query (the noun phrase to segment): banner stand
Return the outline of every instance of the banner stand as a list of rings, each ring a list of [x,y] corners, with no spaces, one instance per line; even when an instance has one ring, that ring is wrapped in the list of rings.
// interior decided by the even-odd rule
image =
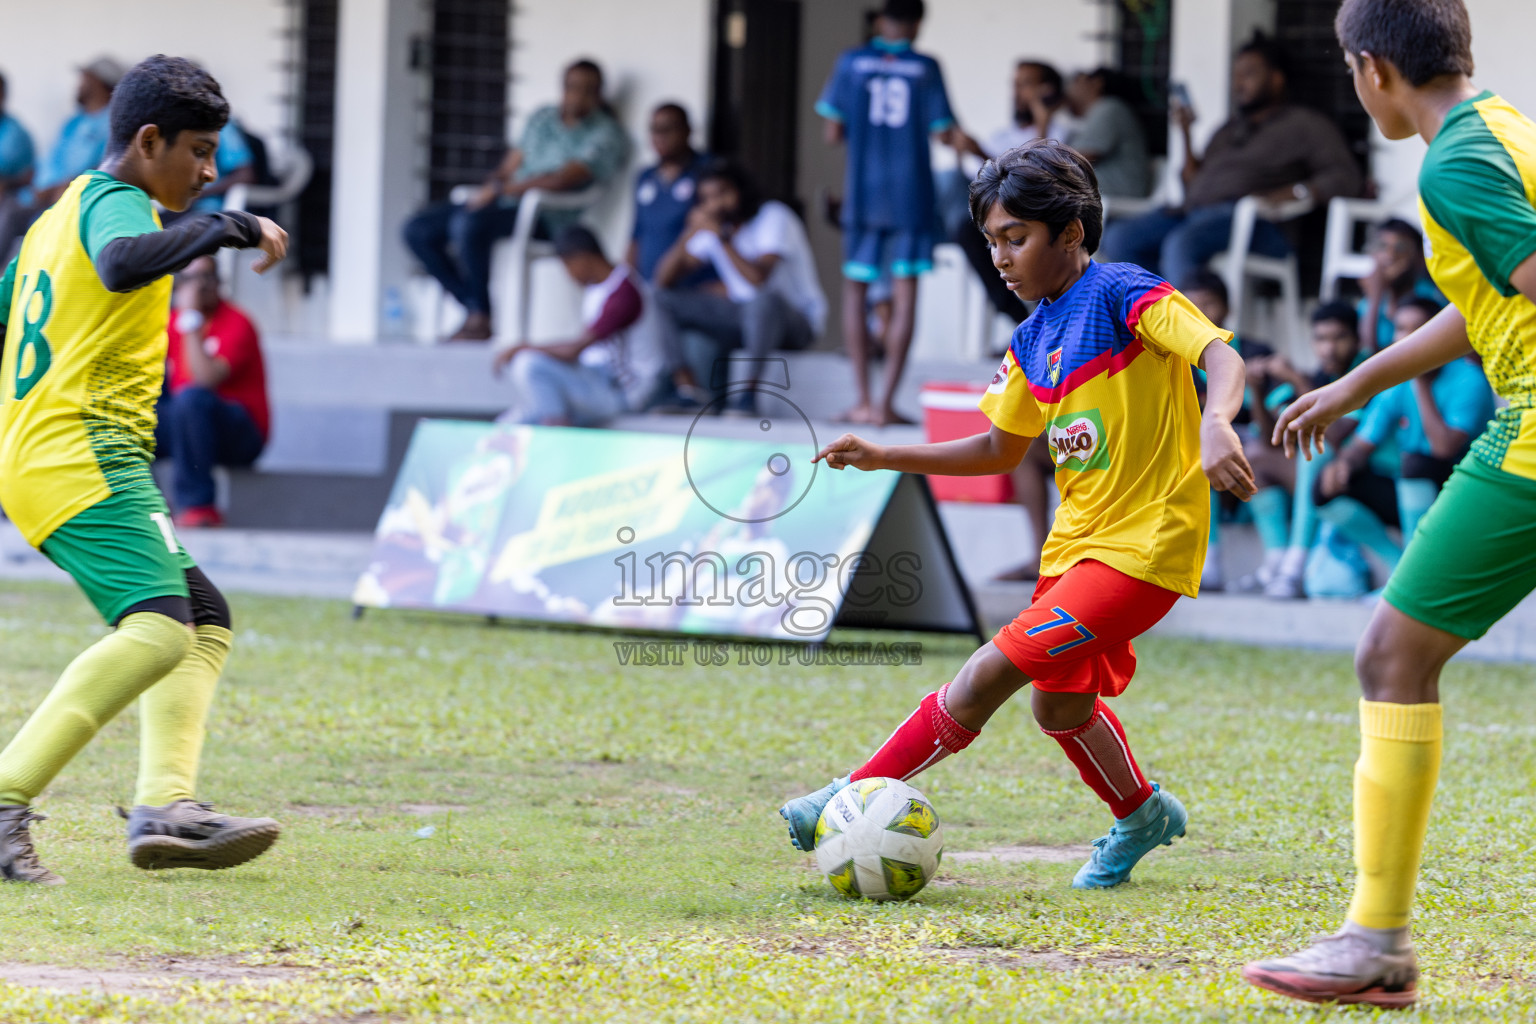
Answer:
[[[875,526],[866,550],[873,563],[869,571],[855,572],[833,626],[837,627],[963,633],[975,636],[982,645],[987,639],[970,590],[960,571],[926,477],[903,473]],[[905,558],[917,561],[916,591],[887,584],[878,588],[862,586],[864,576],[872,577]]]
[[[368,608],[406,608],[483,616],[487,622],[543,623],[644,635],[825,644],[834,628],[959,633],[986,640],[974,601],[956,561],[926,477],[885,472],[831,471],[811,461],[816,442],[808,421],[792,407],[761,418],[761,439],[735,439],[433,420],[419,422],[376,531],[373,557],[354,588],[354,619]]]

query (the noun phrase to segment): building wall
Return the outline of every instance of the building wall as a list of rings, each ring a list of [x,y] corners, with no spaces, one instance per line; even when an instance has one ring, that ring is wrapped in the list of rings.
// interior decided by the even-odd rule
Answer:
[[[40,150],[51,146],[65,120],[74,113],[77,67],[105,54],[127,65],[158,52],[197,58],[217,77],[239,118],[272,142],[286,124],[287,44],[283,33],[290,14],[284,0],[130,0],[0,0],[0,69],[10,82],[7,109],[27,126]]]

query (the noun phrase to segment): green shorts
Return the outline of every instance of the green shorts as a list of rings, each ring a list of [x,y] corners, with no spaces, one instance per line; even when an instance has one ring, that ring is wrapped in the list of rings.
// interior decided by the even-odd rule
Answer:
[[[41,552],[60,568],[70,574],[107,623],[115,625],[128,608],[150,598],[170,596],[190,597],[185,572],[196,565],[173,532],[169,510],[159,489],[139,484],[118,492],[60,525],[41,545]]]
[[[1393,607],[1416,620],[1468,640],[1478,639],[1536,588],[1536,481],[1493,468],[1471,454],[1464,457],[1418,526],[1382,597]]]

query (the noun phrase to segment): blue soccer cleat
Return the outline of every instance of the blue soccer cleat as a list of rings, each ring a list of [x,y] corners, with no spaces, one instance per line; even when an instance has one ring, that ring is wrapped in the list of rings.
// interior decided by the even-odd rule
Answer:
[[[1174,838],[1185,836],[1188,813],[1177,799],[1153,782],[1153,794],[1141,807],[1124,819],[1118,819],[1107,835],[1094,841],[1094,849],[1088,861],[1075,875],[1071,887],[1082,889],[1109,888],[1125,882],[1136,865],[1145,855],[1159,845],[1171,845]]]
[[[817,838],[817,827],[822,811],[835,794],[850,784],[851,776],[845,776],[834,780],[825,787],[805,796],[791,800],[779,809],[779,813],[788,823],[791,845],[803,852],[813,852]]]

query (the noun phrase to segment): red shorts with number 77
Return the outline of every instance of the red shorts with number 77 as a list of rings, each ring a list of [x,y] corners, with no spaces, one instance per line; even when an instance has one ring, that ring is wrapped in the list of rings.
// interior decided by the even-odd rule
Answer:
[[[998,632],[992,641],[1018,669],[1028,675],[1037,689],[1050,692],[1093,693],[1113,697],[1123,692],[1134,674],[1137,659],[1131,642],[1164,617],[1181,595],[1122,573],[1098,561],[1079,562],[1061,576],[1040,578],[1030,607]]]

